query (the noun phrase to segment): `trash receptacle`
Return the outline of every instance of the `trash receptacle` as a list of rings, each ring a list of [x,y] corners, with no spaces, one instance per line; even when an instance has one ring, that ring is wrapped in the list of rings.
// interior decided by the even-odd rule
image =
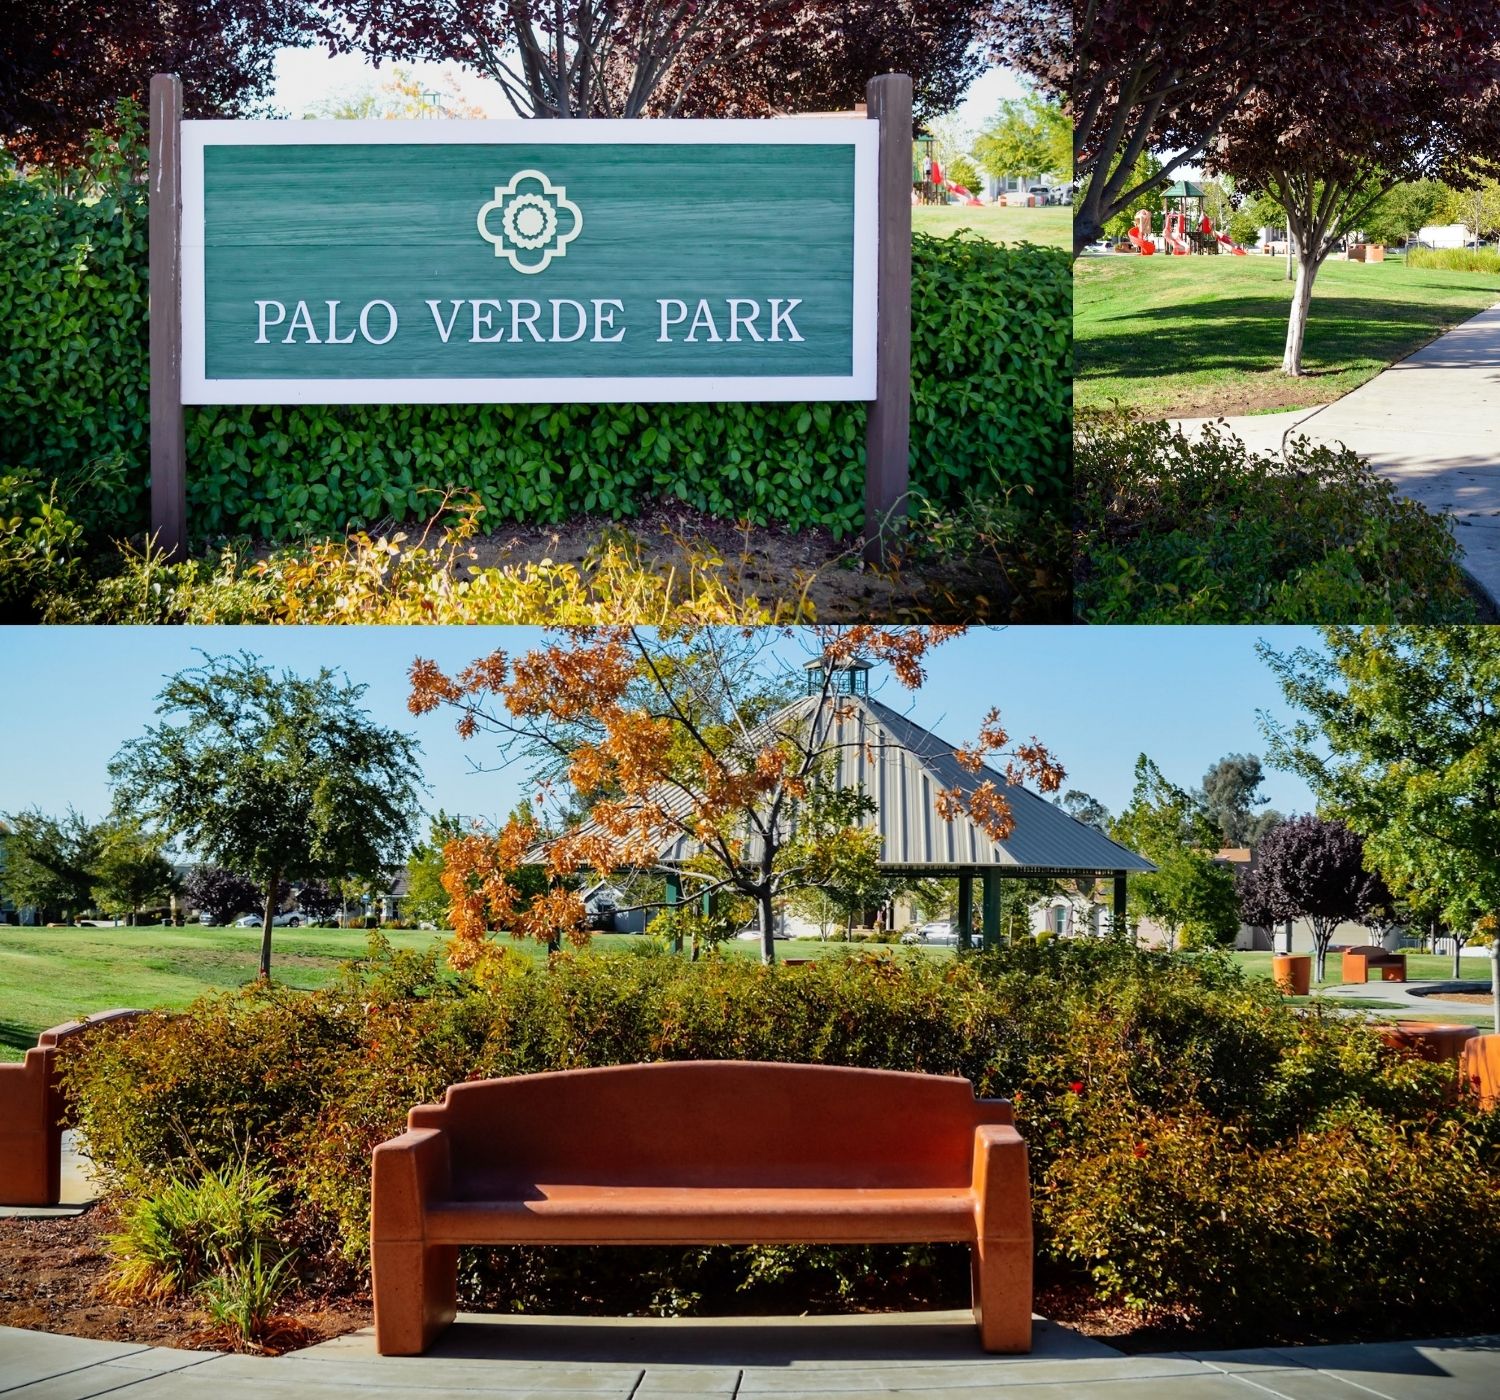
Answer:
[[[1286,954],[1273,956],[1272,971],[1273,980],[1281,991],[1287,995],[1306,996],[1310,993],[1312,957],[1308,954]]]

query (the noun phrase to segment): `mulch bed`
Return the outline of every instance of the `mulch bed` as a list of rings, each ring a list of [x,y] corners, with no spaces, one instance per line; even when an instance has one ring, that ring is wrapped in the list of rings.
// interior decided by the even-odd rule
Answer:
[[[0,1325],[96,1339],[191,1349],[234,1350],[231,1342],[210,1331],[206,1317],[189,1301],[111,1300],[104,1286],[108,1265],[103,1240],[117,1227],[107,1206],[99,1206],[79,1216],[38,1219],[0,1218]],[[371,1325],[369,1297],[310,1299],[293,1297],[283,1301],[286,1323],[268,1350],[292,1350]]]

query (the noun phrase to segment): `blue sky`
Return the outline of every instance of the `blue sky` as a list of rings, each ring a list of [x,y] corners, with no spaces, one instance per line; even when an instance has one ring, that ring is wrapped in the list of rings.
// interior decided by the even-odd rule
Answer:
[[[453,669],[498,647],[512,654],[535,644],[543,634],[526,628],[78,628],[0,629],[0,814],[35,805],[52,812],[73,805],[90,817],[102,817],[110,803],[105,766],[121,744],[153,722],[154,698],[165,675],[198,663],[197,651],[252,651],[273,666],[309,673],[326,664],[369,686],[364,702],[379,721],[414,734],[422,745],[430,792],[425,805],[473,816],[502,817],[524,792],[523,774],[514,770],[476,774],[474,762],[493,765],[501,758],[493,739],[460,740],[443,713],[416,719],[406,711],[406,669],[418,654]],[[1085,789],[1116,812],[1128,801],[1135,757],[1144,750],[1178,783],[1193,787],[1211,763],[1229,752],[1264,752],[1256,710],[1287,716],[1277,687],[1253,648],[1262,637],[1279,649],[1317,642],[1314,632],[1296,628],[978,628],[932,653],[928,684],[913,696],[888,675],[871,678],[877,696],[955,744],[971,738],[987,709],[998,705],[1012,736],[1038,735],[1068,768],[1067,786]],[[1282,812],[1310,810],[1313,799],[1297,778],[1272,771],[1263,789]],[[803,659],[794,643],[787,658]]]

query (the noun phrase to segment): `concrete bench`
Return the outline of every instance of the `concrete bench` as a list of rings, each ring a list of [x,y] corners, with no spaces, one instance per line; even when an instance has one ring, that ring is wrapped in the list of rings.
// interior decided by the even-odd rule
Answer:
[[[977,1100],[967,1079],[816,1065],[700,1061],[618,1066],[469,1082],[448,1088],[441,1104],[413,1107],[406,1132],[373,1151],[372,1258],[376,1345],[381,1355],[422,1353],[456,1315],[456,1257],[460,1246],[565,1243],[634,1245],[968,1243],[972,1251],[973,1305],[984,1349],[1023,1354],[1031,1347],[1032,1237],[1026,1150],[1005,1100]]]
[[[115,1009],[41,1032],[36,1047],[27,1051],[22,1063],[0,1064],[0,1204],[20,1206],[57,1206],[61,1179],[61,1141],[66,1122],[66,1105],[61,1091],[57,1066],[59,1046],[104,1024],[116,1023],[145,1013],[131,1009]]]
[[[1500,1109],[1500,1034],[1476,1034],[1462,1044],[1460,1059],[1460,1081],[1478,1096],[1480,1107],[1487,1110]]]
[[[1406,954],[1392,952],[1377,946],[1344,949],[1342,953],[1341,964],[1341,982],[1346,983],[1361,983],[1367,982],[1371,968],[1379,970],[1382,981],[1406,983]]]

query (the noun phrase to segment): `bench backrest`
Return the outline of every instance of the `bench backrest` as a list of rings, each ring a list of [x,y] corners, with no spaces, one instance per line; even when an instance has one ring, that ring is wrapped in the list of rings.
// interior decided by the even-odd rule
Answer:
[[[962,1187],[971,1180],[976,1125],[1012,1122],[1011,1106],[1003,1100],[977,1100],[966,1079],[874,1070],[779,1063],[697,1061],[643,1064],[538,1074],[465,1083],[449,1088],[441,1105],[419,1105],[408,1114],[411,1128],[443,1128],[449,1137],[455,1195],[477,1200],[534,1183],[752,1187],[784,1186]]]

